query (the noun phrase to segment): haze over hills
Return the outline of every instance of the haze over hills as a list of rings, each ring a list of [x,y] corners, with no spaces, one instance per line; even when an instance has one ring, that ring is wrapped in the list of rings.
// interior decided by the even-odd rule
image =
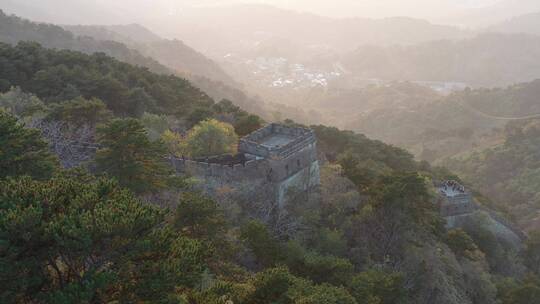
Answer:
[[[437,25],[418,19],[400,17],[383,19],[354,18],[338,19],[281,9],[264,5],[236,5],[230,6],[203,8],[193,8],[182,11],[182,18],[173,17],[168,20],[164,20],[168,36],[181,37],[187,42],[205,53],[215,56],[222,56],[230,52],[248,51],[267,39],[278,38],[290,41],[299,46],[324,46],[337,51],[353,49],[363,44],[375,44],[379,45],[398,44],[411,44],[444,38],[449,39],[455,39],[464,37],[468,34],[454,27]]]
[[[540,78],[540,65],[537,59],[540,55],[540,37],[534,35],[520,34],[500,34],[490,33],[479,35],[473,38],[455,41],[443,40],[435,41],[409,46],[396,46],[388,47],[364,46],[345,56],[341,63],[359,78],[376,78],[384,80],[433,81],[446,82],[461,82],[474,87],[482,86],[486,87],[503,86],[532,80]]]
[[[494,25],[488,27],[487,30],[489,31],[505,33],[526,33],[531,34],[540,35],[540,10],[539,12],[513,17],[507,20]]]
[[[535,12],[540,11],[540,2],[533,0],[496,0],[489,3],[476,7],[472,7],[452,12],[440,21],[443,23],[459,25],[470,28],[485,28],[512,18],[518,16]]]
[[[67,25],[63,27],[67,30],[74,33],[79,36],[86,36],[91,37],[97,40],[109,40],[121,42],[149,57],[157,59],[160,63],[186,75],[201,76],[216,81],[220,81],[230,86],[237,86],[239,85],[214,62],[185,44],[179,40],[168,40],[164,39],[142,26],[137,24],[125,25],[98,26]]]

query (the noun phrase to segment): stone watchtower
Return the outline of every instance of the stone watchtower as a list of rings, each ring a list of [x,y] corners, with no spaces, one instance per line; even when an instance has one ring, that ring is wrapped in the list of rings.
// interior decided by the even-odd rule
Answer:
[[[437,186],[439,192],[440,198],[439,205],[440,203],[440,210],[441,216],[445,217],[469,214],[476,210],[476,206],[473,200],[471,193],[466,190],[464,186],[455,181],[446,181]]]
[[[270,124],[265,127],[258,130],[241,139],[238,148],[239,152],[244,154],[247,158],[264,160],[267,164],[269,169],[266,173],[268,180],[275,184],[276,188],[276,199],[279,204],[283,204],[289,191],[293,189],[297,191],[306,191],[310,188],[320,184],[320,179],[319,164],[317,158],[316,137],[314,131],[309,129],[294,127],[290,127],[277,124]]]
[[[241,192],[257,191],[273,193],[272,197],[267,197],[281,206],[290,198],[300,193],[305,192],[320,184],[320,178],[319,163],[317,158],[316,137],[313,130],[304,128],[286,126],[278,124],[270,124],[246,136],[239,141],[237,155],[218,156],[195,160],[183,159],[171,159],[177,172],[190,175],[202,180],[203,190],[211,196],[218,188],[229,187]]]

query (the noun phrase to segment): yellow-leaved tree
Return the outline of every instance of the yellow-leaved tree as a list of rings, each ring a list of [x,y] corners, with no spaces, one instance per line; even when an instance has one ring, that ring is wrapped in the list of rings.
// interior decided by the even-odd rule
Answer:
[[[185,149],[187,156],[196,157],[201,157],[231,153],[236,153],[237,149],[238,136],[236,134],[232,125],[218,121],[214,119],[209,119],[201,122],[194,126],[188,133],[185,140]]]
[[[167,148],[169,155],[176,157],[180,157],[187,154],[186,151],[185,142],[181,135],[172,131],[168,130],[166,130],[161,136],[161,140],[163,141]]]

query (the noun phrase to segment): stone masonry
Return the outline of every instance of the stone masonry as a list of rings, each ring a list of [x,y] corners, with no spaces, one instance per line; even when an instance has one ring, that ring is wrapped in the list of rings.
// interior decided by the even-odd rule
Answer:
[[[461,215],[473,213],[477,209],[472,197],[471,193],[466,190],[464,186],[455,181],[446,181],[437,186],[440,196],[440,210],[441,216],[445,217]]]

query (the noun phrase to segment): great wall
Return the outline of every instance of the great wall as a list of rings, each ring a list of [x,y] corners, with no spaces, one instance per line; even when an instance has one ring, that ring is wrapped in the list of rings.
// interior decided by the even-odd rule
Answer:
[[[254,187],[258,187],[267,192],[273,194],[268,199],[283,205],[294,193],[306,191],[320,184],[319,165],[317,158],[316,137],[313,130],[297,127],[292,127],[276,124],[270,124],[240,139],[238,146],[238,154],[234,156],[217,156],[204,159],[196,159],[172,158],[171,161],[176,172],[193,176],[205,180],[207,193],[216,188],[227,185],[233,188],[239,188],[244,184],[249,183]]]

